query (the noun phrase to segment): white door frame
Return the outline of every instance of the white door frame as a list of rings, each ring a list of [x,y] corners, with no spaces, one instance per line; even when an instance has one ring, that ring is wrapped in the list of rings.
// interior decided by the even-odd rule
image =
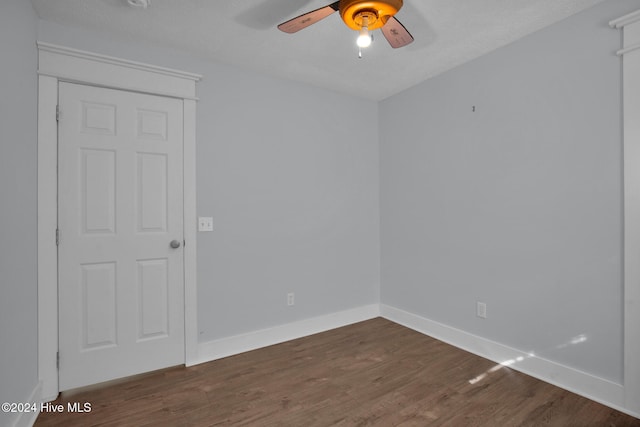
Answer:
[[[624,175],[624,363],[623,367],[624,397],[623,407],[635,414],[640,414],[640,366],[638,362],[640,355],[640,184],[640,115],[640,9],[610,22],[611,27],[623,30],[623,47],[617,53],[623,60],[623,127]]]
[[[185,242],[184,251],[185,333],[185,365],[191,365],[197,358],[198,338],[197,325],[196,238],[197,229],[196,206],[196,83],[201,79],[200,75],[140,63],[45,43],[38,42],[39,65],[38,72],[38,286],[38,372],[43,400],[52,400],[59,394],[57,361],[58,343],[58,276],[56,239],[57,215],[57,134],[56,108],[58,103],[58,82],[63,81],[177,98],[184,101],[184,149],[183,164],[184,230]]]

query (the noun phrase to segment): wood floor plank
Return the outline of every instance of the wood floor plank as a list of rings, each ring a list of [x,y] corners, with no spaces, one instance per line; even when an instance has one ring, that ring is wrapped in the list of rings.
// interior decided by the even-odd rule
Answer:
[[[91,413],[41,413],[34,425],[43,427],[52,426],[172,426],[206,427],[215,426],[290,426],[295,427],[346,426],[599,426],[640,426],[640,420],[446,344],[381,318],[367,321],[192,367],[175,367],[81,390],[63,393],[54,403],[92,403]]]

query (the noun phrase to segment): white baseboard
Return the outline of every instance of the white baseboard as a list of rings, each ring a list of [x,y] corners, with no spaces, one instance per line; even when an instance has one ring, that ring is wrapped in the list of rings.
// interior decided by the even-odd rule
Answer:
[[[295,339],[377,317],[380,315],[378,303],[329,314],[274,327],[198,344],[198,357],[188,362],[188,366],[199,364],[272,345]]]
[[[373,304],[344,311],[221,339],[198,344],[198,357],[186,365],[190,366],[215,360],[306,336],[381,316],[389,320],[449,344],[554,385],[638,418],[640,414],[624,407],[625,391],[623,385],[615,383],[534,355],[440,323],[384,304]]]
[[[629,410],[624,407],[625,395],[624,386],[557,363],[536,356],[443,324],[381,303],[380,308],[380,315],[389,320],[482,357],[503,365],[600,403],[635,417],[640,417],[640,415]]]
[[[32,427],[34,424],[39,414],[39,409],[41,401],[42,382],[39,382],[34,389],[31,394],[27,399],[21,401],[21,403],[25,403],[29,402],[37,405],[38,410],[34,412],[26,412],[16,413],[17,416],[10,425],[13,427]]]

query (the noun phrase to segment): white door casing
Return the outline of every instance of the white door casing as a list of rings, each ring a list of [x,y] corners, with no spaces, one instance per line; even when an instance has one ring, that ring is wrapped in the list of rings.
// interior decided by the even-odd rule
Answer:
[[[638,166],[640,162],[640,9],[610,22],[611,27],[623,30],[623,47],[616,53],[622,58],[623,68],[623,132],[624,172],[624,363],[623,367],[624,395],[623,407],[637,416],[640,412],[640,244],[640,170]]]
[[[58,224],[59,382],[59,390],[65,390],[184,363],[183,263],[182,136],[183,100],[61,82],[59,86],[58,161]]]
[[[183,214],[184,222],[183,235],[186,243],[182,249],[184,268],[184,361],[189,366],[198,358],[196,263],[196,230],[195,128],[196,106],[195,86],[202,76],[194,74],[45,43],[38,42],[38,208],[38,374],[40,381],[40,394],[43,401],[55,399],[59,391],[57,362],[58,342],[58,274],[56,236],[57,219],[57,132],[56,109],[58,101],[58,86],[60,82],[70,82],[158,95],[179,99],[183,101]]]

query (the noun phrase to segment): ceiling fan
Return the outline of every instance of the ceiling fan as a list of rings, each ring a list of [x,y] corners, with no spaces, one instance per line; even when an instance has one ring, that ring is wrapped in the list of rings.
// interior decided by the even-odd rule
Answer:
[[[282,31],[288,33],[294,33],[320,21],[335,12],[339,12],[342,19],[348,27],[359,32],[356,44],[361,48],[369,46],[372,40],[370,31],[380,28],[384,36],[393,48],[399,48],[410,44],[414,39],[406,29],[394,16],[403,6],[403,0],[340,0],[328,5],[309,12],[282,23],[277,27]]]

